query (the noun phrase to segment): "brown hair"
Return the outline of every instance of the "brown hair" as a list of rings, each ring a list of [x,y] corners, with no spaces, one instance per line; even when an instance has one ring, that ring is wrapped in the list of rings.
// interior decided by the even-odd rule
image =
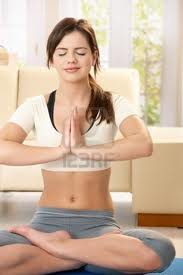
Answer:
[[[63,38],[66,35],[74,31],[78,31],[84,35],[90,47],[92,54],[97,53],[96,60],[94,67],[94,76],[96,77],[97,72],[100,70],[99,49],[97,43],[95,33],[93,29],[87,20],[82,19],[78,19],[67,17],[69,18],[65,18],[59,22],[57,24],[52,31],[48,38],[47,45],[47,63],[48,69],[51,62],[53,62],[53,55],[57,46]],[[100,118],[98,125],[105,119],[107,123],[114,122],[114,111],[112,102],[111,93],[103,90],[89,72],[89,82],[91,89],[91,95],[89,104],[86,111],[86,118],[89,122],[89,113],[91,110],[91,118],[95,120],[99,111],[98,119]]]

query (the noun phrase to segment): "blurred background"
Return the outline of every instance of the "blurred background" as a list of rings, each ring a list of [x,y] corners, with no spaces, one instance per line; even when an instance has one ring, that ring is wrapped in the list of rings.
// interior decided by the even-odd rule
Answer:
[[[34,66],[46,66],[46,42],[49,34],[58,21],[65,17],[85,18],[91,23],[96,32],[98,43],[100,48],[101,62],[102,68],[117,67],[131,67],[135,68],[139,71],[141,82],[141,108],[143,118],[147,125],[172,126],[183,126],[183,71],[182,67],[183,63],[183,30],[182,26],[183,10],[183,0],[0,0],[0,65],[16,64],[19,66],[27,65]]]

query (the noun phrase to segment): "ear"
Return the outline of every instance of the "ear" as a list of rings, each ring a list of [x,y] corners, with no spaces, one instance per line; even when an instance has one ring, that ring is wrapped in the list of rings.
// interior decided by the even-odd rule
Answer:
[[[98,51],[95,51],[93,54],[93,60],[92,65],[93,67],[96,63],[98,56]]]

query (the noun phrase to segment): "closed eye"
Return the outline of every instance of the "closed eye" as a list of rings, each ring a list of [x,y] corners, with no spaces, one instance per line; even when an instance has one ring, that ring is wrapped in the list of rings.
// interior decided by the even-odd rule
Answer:
[[[86,55],[86,53],[76,53],[77,55],[81,55],[82,56]],[[57,54],[60,56],[63,56],[67,54],[65,53],[61,54]]]

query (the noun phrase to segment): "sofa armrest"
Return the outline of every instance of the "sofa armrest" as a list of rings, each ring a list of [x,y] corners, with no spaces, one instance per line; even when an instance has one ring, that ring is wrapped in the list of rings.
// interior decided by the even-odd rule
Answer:
[[[183,127],[157,127],[149,126],[148,129],[154,142],[157,143],[155,142],[165,143],[170,141],[171,142],[175,141],[178,142],[183,142]]]
[[[1,112],[0,117],[0,126],[4,125],[4,123],[8,120],[11,115],[16,109],[17,99],[18,79],[18,68],[13,66],[6,66],[0,65],[0,87],[1,93],[0,108]]]
[[[183,187],[182,183],[183,177],[183,171],[182,167],[183,159],[183,143],[171,142],[164,143],[154,143],[154,151],[152,156],[148,158],[140,159],[132,161],[132,182],[133,204],[133,212],[136,213],[183,213],[183,205],[182,201]]]

